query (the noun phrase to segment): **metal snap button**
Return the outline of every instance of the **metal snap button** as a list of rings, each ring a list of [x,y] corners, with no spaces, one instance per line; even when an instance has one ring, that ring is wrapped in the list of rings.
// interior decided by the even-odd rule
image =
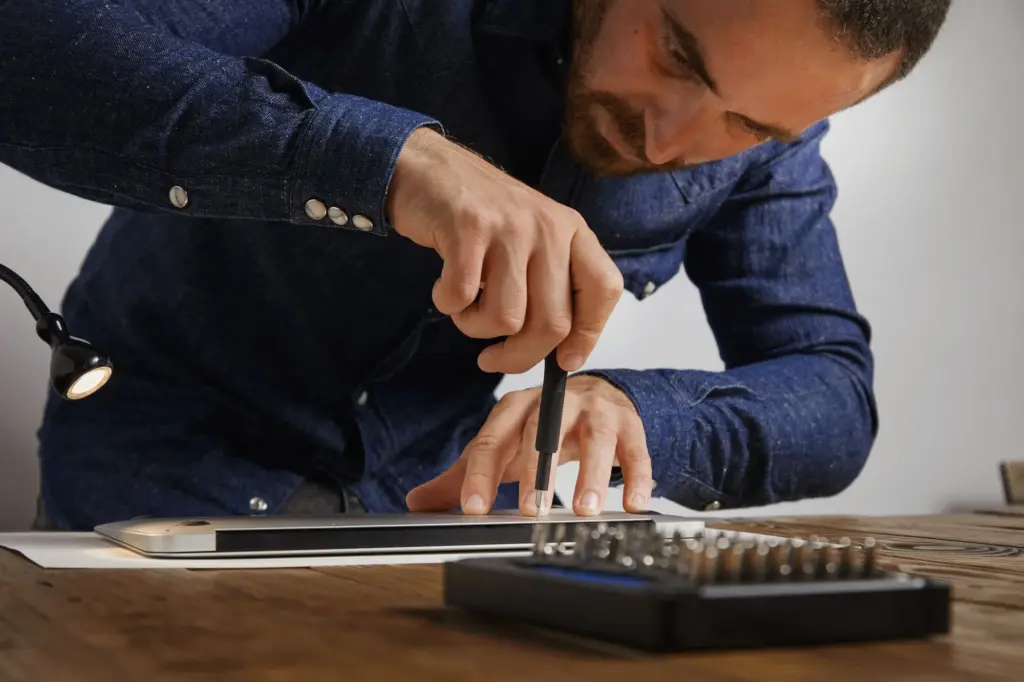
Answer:
[[[315,199],[311,199],[306,202],[305,207],[306,214],[312,219],[317,220],[323,219],[327,214],[327,208],[322,201]]]
[[[176,185],[170,189],[169,194],[170,203],[176,208],[181,209],[185,208],[188,205],[189,199],[187,192],[183,187]]]

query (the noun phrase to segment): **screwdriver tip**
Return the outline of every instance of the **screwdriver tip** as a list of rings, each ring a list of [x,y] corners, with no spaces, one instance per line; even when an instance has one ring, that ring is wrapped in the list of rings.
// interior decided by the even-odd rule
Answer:
[[[537,511],[538,518],[544,514],[545,506],[545,491],[541,490],[537,490],[535,494],[535,503]]]

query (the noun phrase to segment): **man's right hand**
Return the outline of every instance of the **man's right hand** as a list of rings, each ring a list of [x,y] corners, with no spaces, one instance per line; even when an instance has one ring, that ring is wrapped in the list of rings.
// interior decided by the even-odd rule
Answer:
[[[516,374],[529,370],[557,347],[559,364],[565,371],[578,371],[593,350],[623,290],[622,275],[578,212],[556,202],[507,175],[472,152],[449,141],[430,128],[420,128],[412,134],[399,154],[388,197],[388,215],[396,231],[418,244],[436,250],[443,260],[442,273],[432,292],[437,311],[450,316],[461,332],[473,338],[509,337],[483,350],[477,362],[484,371]]]

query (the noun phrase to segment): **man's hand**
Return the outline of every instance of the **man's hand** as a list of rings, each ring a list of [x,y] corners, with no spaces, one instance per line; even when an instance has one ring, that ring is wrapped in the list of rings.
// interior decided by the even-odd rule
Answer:
[[[652,471],[642,422],[631,400],[618,389],[599,377],[581,375],[568,378],[565,397],[561,447],[552,468],[552,480],[549,490],[553,490],[555,470],[560,462],[580,461],[580,468],[572,507],[578,515],[592,515],[602,512],[612,467],[621,466],[625,484],[624,507],[629,512],[645,512],[652,488]],[[535,448],[540,389],[530,389],[506,394],[494,408],[476,438],[470,442],[458,461],[444,473],[410,492],[407,503],[411,511],[442,511],[461,507],[465,514],[484,514],[490,511],[500,483],[519,481],[519,504],[523,515],[536,516],[534,497],[538,454]]]
[[[443,260],[443,271],[432,292],[437,311],[450,316],[465,335],[482,339],[509,337],[485,349],[478,359],[479,367],[488,372],[522,373],[534,366],[558,346],[559,366],[568,371],[578,370],[590,355],[623,290],[622,275],[580,215],[514,179],[471,152],[447,140],[429,128],[421,128],[412,134],[399,155],[388,198],[388,215],[397,232],[420,245],[436,250]]]

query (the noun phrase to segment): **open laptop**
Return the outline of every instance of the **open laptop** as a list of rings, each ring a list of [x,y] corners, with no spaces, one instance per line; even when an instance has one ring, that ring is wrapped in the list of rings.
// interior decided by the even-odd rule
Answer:
[[[571,509],[556,508],[540,519],[522,516],[517,510],[496,511],[484,516],[463,515],[458,512],[434,514],[412,513],[389,515],[362,515],[326,517],[282,516],[140,519],[103,524],[94,528],[97,534],[143,555],[167,558],[227,557],[309,555],[356,555],[398,553],[478,553],[530,551],[535,524],[564,524],[566,538],[571,538],[578,525],[617,524],[648,524],[670,534],[678,531],[685,537],[697,536],[705,529],[702,521],[656,513],[606,513],[591,517],[576,516]]]

